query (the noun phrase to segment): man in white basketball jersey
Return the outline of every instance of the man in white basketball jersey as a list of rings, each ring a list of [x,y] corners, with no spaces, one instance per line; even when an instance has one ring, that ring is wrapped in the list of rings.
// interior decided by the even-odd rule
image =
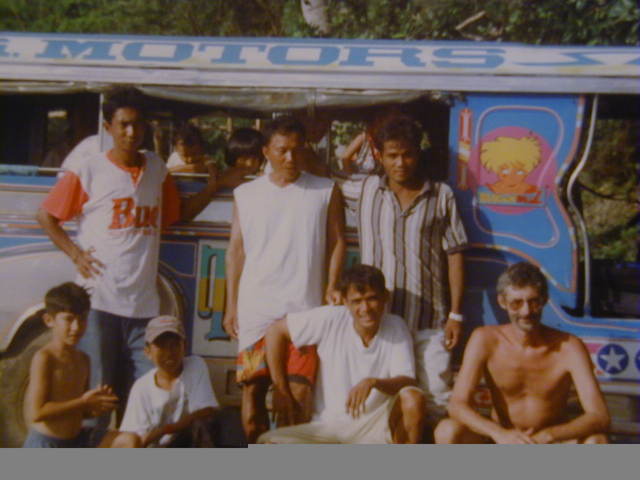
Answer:
[[[267,329],[273,322],[287,314],[307,310],[326,302],[333,303],[339,299],[338,281],[345,254],[344,213],[340,192],[331,180],[301,171],[299,153],[305,142],[305,127],[292,117],[281,117],[268,124],[264,131],[265,143],[262,151],[272,167],[271,172],[234,190],[235,200],[230,243],[226,258],[227,294],[224,328],[239,344],[236,379],[242,386],[242,419],[248,443],[255,443],[257,437],[269,428],[265,399],[270,380],[265,358],[264,337]],[[312,347],[296,349],[291,346],[289,353],[289,379],[294,397],[305,406],[294,423],[307,421],[311,413],[311,391],[317,367],[317,355]]]
[[[208,204],[214,192],[228,181],[230,174],[219,180],[212,176],[203,190],[187,200],[181,201],[177,189],[162,160],[151,151],[138,151],[145,137],[144,98],[134,88],[119,88],[110,93],[103,105],[104,127],[113,139],[113,147],[106,152],[94,152],[69,164],[68,169],[53,188],[38,211],[37,219],[52,241],[73,261],[79,273],[77,281],[88,289],[91,295],[91,310],[89,314],[87,330],[78,347],[89,355],[91,362],[91,386],[110,384],[121,400],[125,401],[131,382],[153,367],[144,354],[144,332],[148,320],[159,314],[160,301],[156,285],[161,228],[181,219],[190,220]],[[74,241],[60,224],[71,219],[77,220],[77,233]],[[107,424],[109,418],[103,417],[98,422]]]

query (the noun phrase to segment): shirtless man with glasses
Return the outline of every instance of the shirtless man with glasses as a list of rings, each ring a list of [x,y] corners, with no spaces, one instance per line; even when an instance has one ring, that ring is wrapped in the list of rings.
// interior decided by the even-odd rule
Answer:
[[[435,437],[437,443],[480,443],[519,444],[578,443],[608,443],[606,434],[609,424],[609,416],[606,405],[597,383],[588,351],[580,340],[572,335],[541,324],[543,309],[548,299],[546,279],[538,268],[526,262],[511,265],[499,278],[497,289],[499,305],[507,312],[510,322],[503,325],[481,327],[475,330],[468,343],[448,408],[450,417],[441,421],[436,428]],[[490,419],[475,411],[472,398],[474,390],[483,377],[491,393],[493,409]],[[573,385],[584,412],[571,420],[567,415],[567,405]]]

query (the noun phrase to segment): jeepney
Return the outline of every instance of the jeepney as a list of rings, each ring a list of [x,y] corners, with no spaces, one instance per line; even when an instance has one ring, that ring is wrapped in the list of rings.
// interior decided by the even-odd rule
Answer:
[[[640,86],[640,47],[535,46],[497,43],[269,38],[218,38],[15,33],[1,32],[0,41],[0,446],[19,446],[26,429],[21,410],[31,356],[47,337],[40,318],[44,291],[75,276],[73,265],[48,239],[33,217],[60,170],[45,163],[55,117],[63,112],[71,144],[97,131],[103,149],[107,147],[98,108],[104,91],[115,84],[131,84],[158,103],[152,117],[155,126],[211,112],[221,112],[229,118],[262,119],[284,112],[301,112],[312,118],[321,114],[336,120],[366,120],[379,106],[400,105],[421,119],[429,133],[432,174],[452,186],[472,247],[465,254],[466,283],[464,307],[468,333],[473,326],[506,321],[495,299],[495,280],[506,264],[525,259],[538,265],[549,279],[550,299],[543,316],[545,323],[581,337],[587,346],[614,419],[612,431],[640,438],[640,294],[638,261],[593,268],[590,245],[576,190],[577,177],[589,162],[599,111],[637,121]],[[164,312],[175,314],[186,323],[189,351],[207,358],[217,396],[223,404],[237,404],[239,395],[233,376],[236,345],[222,330],[225,288],[225,251],[229,235],[232,194],[223,190],[193,222],[176,224],[163,232],[158,280]],[[504,138],[535,144],[531,168],[522,173],[527,193],[502,192],[496,186],[499,175],[481,156],[481,147]],[[197,177],[178,178],[182,196],[200,189]],[[351,218],[349,230],[349,263],[357,258],[357,239]],[[323,146],[331,163],[335,164],[330,142],[325,137]],[[480,404],[486,392],[478,391]]]

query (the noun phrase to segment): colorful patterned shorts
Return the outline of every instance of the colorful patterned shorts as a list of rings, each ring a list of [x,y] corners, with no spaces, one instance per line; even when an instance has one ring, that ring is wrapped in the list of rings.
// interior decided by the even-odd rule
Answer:
[[[304,346],[298,349],[290,342],[288,346],[287,363],[287,374],[290,381],[306,384],[312,386],[314,385],[319,361],[315,346]],[[255,343],[239,353],[236,362],[236,381],[240,384],[244,384],[265,377],[269,378],[270,376],[266,361],[265,348],[265,340],[264,337]]]

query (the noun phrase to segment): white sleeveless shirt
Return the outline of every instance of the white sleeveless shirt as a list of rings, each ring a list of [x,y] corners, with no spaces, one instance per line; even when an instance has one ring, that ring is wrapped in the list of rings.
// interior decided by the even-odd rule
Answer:
[[[239,350],[243,350],[263,337],[270,324],[289,313],[303,311],[322,304],[326,265],[325,261],[327,213],[333,187],[331,180],[302,172],[296,181],[284,187],[279,187],[270,180],[268,174],[236,188],[234,193],[245,254],[245,261],[240,280],[238,303]]]

